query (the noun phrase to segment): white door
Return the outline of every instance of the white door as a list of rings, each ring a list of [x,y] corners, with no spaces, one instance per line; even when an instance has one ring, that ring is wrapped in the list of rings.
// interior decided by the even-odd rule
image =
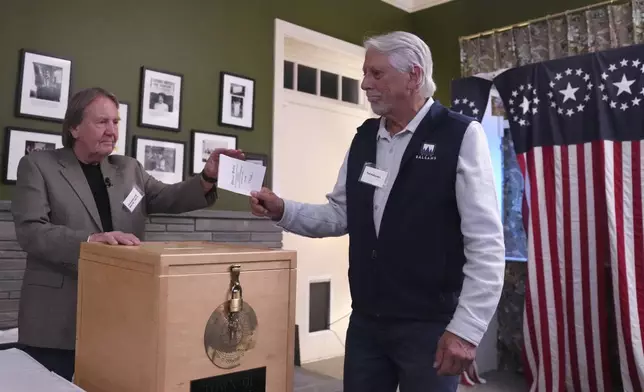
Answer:
[[[371,116],[362,92],[358,104],[351,103],[297,91],[297,63],[318,70],[318,91],[320,86],[320,70],[347,77],[360,81],[363,56],[362,48],[351,46],[353,53],[335,52],[327,46],[333,39],[325,36],[326,48],[315,46],[316,42],[285,38],[284,59],[296,63],[293,89],[284,89],[282,82],[283,74],[277,72],[275,88],[282,90],[276,96],[273,141],[273,189],[283,198],[310,203],[326,203],[326,195],[335,185],[340,167],[358,126]],[[317,239],[306,238],[284,232],[283,248],[297,251],[298,263],[296,322],[299,326],[301,362],[307,362],[343,355],[345,338],[351,301],[347,277],[348,261],[348,237]],[[309,294],[310,282],[330,281],[330,326],[328,330],[309,332]],[[305,37],[317,36],[306,30]],[[276,62],[276,67],[283,67],[282,63]],[[339,41],[341,47],[349,44]]]

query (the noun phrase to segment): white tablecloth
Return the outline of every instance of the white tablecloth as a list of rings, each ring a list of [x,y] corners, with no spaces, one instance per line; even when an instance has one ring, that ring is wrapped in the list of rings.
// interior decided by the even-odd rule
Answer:
[[[15,348],[4,350],[0,350],[0,392],[33,392],[37,391],[58,392],[82,392],[83,390],[56,374],[48,370],[26,353]]]

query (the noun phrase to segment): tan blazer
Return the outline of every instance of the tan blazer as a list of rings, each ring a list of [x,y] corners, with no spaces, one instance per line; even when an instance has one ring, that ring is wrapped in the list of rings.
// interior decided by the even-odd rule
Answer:
[[[71,148],[49,151],[36,151],[22,158],[18,167],[17,182],[12,203],[12,209],[18,242],[27,254],[26,270],[22,287],[19,312],[19,342],[40,347],[74,349],[75,343],[77,288],[77,270],[80,243],[86,241],[90,234],[103,231],[97,207],[82,168]],[[112,154],[101,162],[102,175],[110,180],[111,186],[107,188],[109,197],[114,231],[132,233],[143,241],[146,215],[156,213],[178,213],[205,208],[213,204],[217,198],[214,190],[205,195],[198,175],[178,184],[167,185],[151,177],[134,158]],[[122,203],[135,185],[144,192],[144,198],[131,213]]]

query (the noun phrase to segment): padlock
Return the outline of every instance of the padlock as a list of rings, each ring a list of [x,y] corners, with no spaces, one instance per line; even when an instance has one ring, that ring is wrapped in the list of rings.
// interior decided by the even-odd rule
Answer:
[[[231,267],[231,291],[229,303],[229,313],[237,313],[241,311],[243,306],[242,289],[241,285],[239,281],[240,265],[236,265]]]

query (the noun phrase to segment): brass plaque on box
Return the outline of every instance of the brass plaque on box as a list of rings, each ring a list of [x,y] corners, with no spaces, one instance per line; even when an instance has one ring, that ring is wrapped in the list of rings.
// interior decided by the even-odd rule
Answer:
[[[254,369],[201,379],[191,381],[190,388],[190,392],[266,392],[266,367]]]
[[[215,366],[225,369],[229,369],[239,366],[243,355],[248,351],[254,348],[256,342],[258,322],[256,314],[252,306],[243,300],[241,284],[239,280],[240,267],[236,265],[231,267],[231,285],[229,299],[215,309],[208,320],[204,335],[204,343],[207,356]]]

